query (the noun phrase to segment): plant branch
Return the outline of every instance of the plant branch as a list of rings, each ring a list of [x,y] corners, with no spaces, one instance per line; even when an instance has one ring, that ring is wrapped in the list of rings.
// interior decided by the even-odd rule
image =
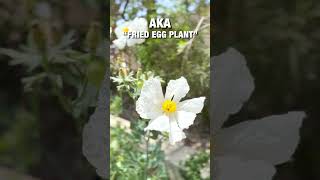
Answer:
[[[127,6],[128,6],[129,0],[126,0],[125,5],[123,11],[121,15],[124,20],[125,18],[125,14]]]
[[[71,107],[67,100],[67,99],[61,92],[58,87],[56,83],[52,82],[54,96],[55,94],[58,98],[58,100],[59,102],[66,112],[71,113],[72,113]],[[49,76],[51,72],[49,65],[49,62],[46,54],[44,52],[43,57],[43,67],[45,71]]]
[[[193,36],[192,39],[189,40],[183,50],[184,52],[185,50],[185,54],[183,56],[181,64],[181,69],[182,73],[184,69],[184,64],[189,54],[190,49],[195,38],[195,36]],[[207,17],[201,17],[201,18],[198,23],[195,29],[194,28],[194,32],[198,32],[203,22],[206,18]]]
[[[184,58],[186,58],[189,53],[189,51],[195,38],[195,36],[193,36],[191,40],[189,40],[187,45],[186,46],[186,52]],[[199,30],[199,29],[201,26],[205,18],[206,17],[201,17],[201,18],[198,23],[195,29],[194,28],[194,32],[200,31]]]

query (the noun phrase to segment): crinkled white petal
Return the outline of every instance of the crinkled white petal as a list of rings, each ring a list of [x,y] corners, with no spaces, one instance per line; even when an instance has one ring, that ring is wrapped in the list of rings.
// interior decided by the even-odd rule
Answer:
[[[170,118],[170,124],[169,141],[171,145],[172,143],[172,145],[176,143],[177,142],[181,141],[182,139],[186,138],[185,134],[182,130],[178,125],[176,118],[174,115],[172,115],[168,118]]]
[[[183,111],[177,111],[176,116],[176,117],[178,124],[179,128],[183,129],[181,130],[189,128],[189,126],[191,126],[194,122],[196,115],[195,113]]]
[[[165,95],[165,99],[170,99],[174,96],[173,101],[178,102],[184,97],[185,97],[188,92],[190,89],[189,84],[188,86],[187,80],[183,77],[178,78],[180,79],[174,80],[170,80],[167,86]]]
[[[161,109],[164,99],[162,90],[160,80],[156,78],[151,78],[145,82],[142,88],[140,96],[137,101],[136,104],[136,110],[140,116],[141,118],[148,119],[155,119],[163,114]]]
[[[148,29],[148,23],[146,19],[144,18],[135,18],[130,25],[133,29],[133,31],[147,31]]]
[[[144,130],[146,131],[147,130],[154,130],[162,132],[169,132],[170,130],[169,117],[165,115],[164,115],[157,117],[157,118],[150,121],[148,125]]]
[[[124,38],[120,38],[113,41],[113,42],[117,48],[122,49],[124,48],[127,42],[127,39],[123,37]]]
[[[121,38],[125,36],[124,35],[123,28],[128,27],[128,29],[131,24],[131,22],[125,22],[115,28],[115,33],[117,37],[117,38]]]
[[[144,42],[146,40],[144,39],[135,39],[135,43],[138,44],[140,44]]]
[[[136,44],[140,44],[137,42],[140,42],[139,39],[132,39],[128,38],[127,41],[127,45],[130,47],[135,45]]]
[[[182,111],[191,112],[196,114],[201,112],[203,108],[204,105],[205,97],[198,97],[200,98],[195,98],[183,101],[178,104],[178,108],[177,109]]]
[[[144,39],[132,39],[128,38],[127,43],[128,46],[131,47],[129,46],[134,46],[136,44],[140,44],[144,42],[146,40]]]
[[[129,31],[132,32],[143,32],[148,30],[147,24],[147,20],[143,18],[136,18],[132,21],[131,22],[129,26]],[[128,44],[128,46],[132,46],[136,44],[140,44],[144,42],[145,40],[145,38],[138,39],[134,38],[128,38],[127,46]]]

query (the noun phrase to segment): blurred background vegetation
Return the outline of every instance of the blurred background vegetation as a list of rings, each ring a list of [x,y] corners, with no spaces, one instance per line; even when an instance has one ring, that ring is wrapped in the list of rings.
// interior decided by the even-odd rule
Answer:
[[[253,1],[237,0],[216,0],[212,10],[213,16],[212,20],[214,33],[212,37],[212,51],[215,56],[232,46],[237,49],[246,57],[249,68],[255,80],[255,90],[251,98],[245,105],[241,112],[231,118],[228,125],[247,119],[256,119],[267,115],[283,113],[294,110],[301,110],[306,111],[307,117],[304,121],[301,131],[301,139],[300,144],[294,156],[294,161],[278,166],[278,173],[274,179],[279,180],[316,180],[320,179],[320,143],[319,139],[320,135],[319,107],[320,103],[320,86],[319,82],[320,74],[320,55],[319,51],[320,35],[319,27],[320,23],[320,2],[316,0],[285,0],[273,1],[259,0]]]
[[[107,16],[109,12],[109,2],[104,0],[69,0],[65,1],[27,0],[1,0],[0,5],[0,64],[1,71],[0,102],[0,179],[11,179],[16,178],[14,174],[28,174],[39,179],[56,180],[77,179],[81,180],[98,179],[93,167],[91,167],[82,154],[82,129],[94,109],[97,93],[106,70],[107,48]],[[3,170],[13,172],[6,174]],[[27,176],[23,177],[17,179],[27,179]]]
[[[111,6],[111,14],[113,18],[109,19],[109,1],[103,0],[68,0],[64,1],[50,0],[2,0],[0,4],[0,61],[1,65],[0,110],[0,168],[11,173],[0,176],[5,179],[13,178],[14,174],[20,179],[35,178],[50,180],[81,179],[85,180],[98,179],[94,169],[86,160],[81,151],[81,131],[94,109],[98,90],[106,68],[110,66],[106,60],[108,56],[106,51],[108,47],[107,40],[109,27],[107,21],[111,21],[110,27],[114,28],[117,20],[128,20],[137,16],[144,16],[148,18],[157,15],[168,16],[172,19],[173,27],[178,30],[193,30],[198,24],[200,19],[203,33],[191,43],[186,40],[161,40],[146,41],[143,46],[139,46],[127,52],[130,62],[126,62],[129,69],[137,78],[138,69],[143,69],[142,75],[148,75],[149,71],[163,77],[165,81],[186,75],[191,87],[195,86],[191,92],[190,96],[208,95],[209,84],[209,1],[134,1],[112,1]],[[116,86],[114,82],[111,86],[111,110],[113,114],[128,118],[136,116],[132,100],[128,94],[117,94]],[[201,136],[205,137],[203,142],[208,142],[208,112],[203,115],[198,121],[203,127],[203,131],[192,133],[197,137],[192,141],[201,140]],[[119,75],[119,61],[111,61],[110,69],[113,76]],[[150,154],[150,166],[157,165],[157,158],[161,158],[161,153],[154,146],[155,158]],[[118,52],[111,48],[111,59],[118,60]],[[121,138],[122,129],[115,129],[116,138]],[[195,174],[199,177],[199,166],[193,166]],[[165,174],[160,170],[160,177],[166,178]],[[127,142],[131,143],[135,141],[134,137]],[[119,139],[119,143],[129,143],[120,141],[125,139]],[[137,53],[137,58],[131,55]],[[194,62],[200,65],[194,67]],[[208,158],[201,160],[207,162]]]

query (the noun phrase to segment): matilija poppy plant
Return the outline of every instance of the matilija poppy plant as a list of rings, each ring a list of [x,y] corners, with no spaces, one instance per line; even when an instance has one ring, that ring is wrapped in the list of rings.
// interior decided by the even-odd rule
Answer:
[[[185,100],[180,102],[181,99],[184,98],[190,89],[186,79],[182,77],[176,80],[170,80],[166,88],[165,96],[163,94],[161,84],[159,79],[155,78],[148,79],[144,84],[141,91],[141,94],[136,103],[136,110],[142,119],[151,119],[148,125],[145,129],[145,131],[150,130],[154,130],[162,132],[168,132],[170,144],[174,144],[180,141],[186,137],[183,129],[189,128],[194,122],[196,115],[202,111],[204,104],[205,97],[193,98],[194,99]]]
[[[128,36],[128,32],[143,32],[148,31],[148,24],[146,19],[144,18],[135,18],[134,20],[125,22],[120,25],[115,29],[115,33],[118,39],[114,40],[113,43],[120,49],[124,49],[126,45],[128,46],[132,46],[136,44],[140,44],[144,42],[145,40],[145,38],[129,38]]]

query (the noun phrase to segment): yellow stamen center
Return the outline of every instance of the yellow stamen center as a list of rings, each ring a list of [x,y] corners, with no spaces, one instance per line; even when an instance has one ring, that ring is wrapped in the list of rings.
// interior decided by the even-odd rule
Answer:
[[[162,110],[167,113],[170,113],[175,112],[177,107],[175,102],[170,100],[165,100],[162,104]]]
[[[128,33],[129,29],[128,27],[125,27],[121,30],[125,33]]]

